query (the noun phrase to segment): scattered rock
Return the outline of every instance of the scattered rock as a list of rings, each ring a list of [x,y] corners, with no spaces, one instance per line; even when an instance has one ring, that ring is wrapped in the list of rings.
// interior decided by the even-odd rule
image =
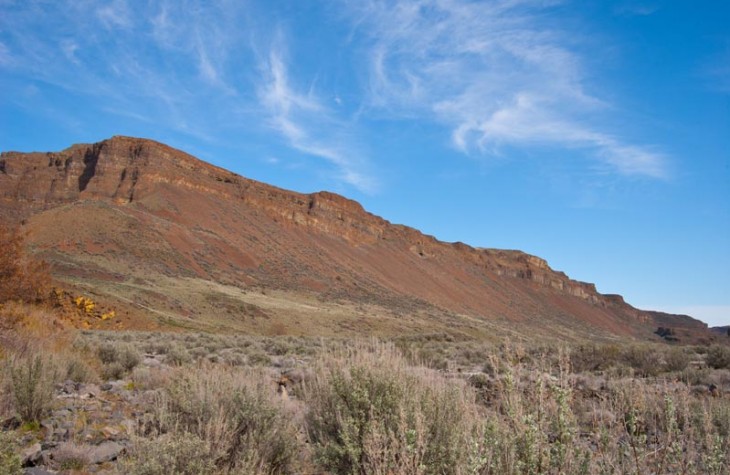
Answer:
[[[613,426],[616,422],[616,415],[609,411],[604,409],[595,409],[585,414],[585,419],[594,427],[609,426]]]
[[[133,434],[135,430],[136,424],[133,420],[129,419],[125,419],[125,420],[121,422],[121,425],[124,429],[127,435],[129,435]]]
[[[40,467],[29,467],[31,468],[26,468],[24,471],[24,475],[54,475],[53,472],[50,472]]]
[[[94,384],[90,384],[82,386],[84,387],[80,389],[81,398],[96,398],[101,394],[101,390],[99,386]]]
[[[12,430],[16,429],[21,425],[21,421],[15,416],[12,416],[5,419],[0,422],[0,430]]]
[[[35,465],[41,460],[42,456],[42,448],[40,443],[36,443],[31,446],[25,449],[21,453],[21,462],[23,466]]]
[[[44,436],[47,440],[52,438],[54,433],[54,427],[52,421],[47,419],[42,422],[41,421],[41,426],[44,431]]]
[[[71,416],[71,411],[67,409],[63,408],[53,412],[52,417],[58,419],[63,419]]]
[[[60,391],[63,393],[70,394],[74,393],[78,391],[81,385],[80,383],[75,382],[71,380],[67,380],[60,384]]]
[[[93,448],[89,452],[89,460],[91,464],[98,464],[114,460],[125,450],[124,446],[116,442],[111,441],[107,441]]]
[[[101,431],[104,436],[108,439],[113,439],[117,437],[122,431],[120,429],[113,427],[109,426],[105,426]]]
[[[142,362],[143,365],[149,367],[157,367],[161,366],[161,362],[157,359],[153,357],[145,357],[145,358]]]

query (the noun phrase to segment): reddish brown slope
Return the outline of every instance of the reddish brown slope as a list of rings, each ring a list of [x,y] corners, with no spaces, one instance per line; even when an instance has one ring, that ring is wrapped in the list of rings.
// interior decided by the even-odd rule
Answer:
[[[623,335],[650,335],[656,328],[656,315],[629,307],[620,296],[600,295],[592,284],[577,282],[551,269],[543,259],[516,251],[476,249],[461,243],[442,243],[411,228],[392,224],[365,211],[358,203],[325,191],[308,195],[283,190],[233,174],[159,143],[136,138],[116,137],[97,144],[77,145],[58,153],[3,153],[0,159],[0,218],[27,221],[39,250],[55,264],[58,276],[79,282],[91,282],[113,297],[115,287],[110,282],[137,287],[138,308],[161,309],[170,317],[195,315],[201,311],[190,296],[169,293],[158,283],[172,279],[222,283],[237,289],[271,289],[303,295],[315,295],[324,306],[341,303],[378,308],[403,322],[391,322],[394,328],[412,317],[446,321],[458,314],[472,322],[521,322],[526,328],[562,329]],[[704,330],[704,324],[686,317],[662,316],[663,321]],[[363,311],[352,331],[372,329]],[[233,319],[241,307],[233,304]],[[418,328],[417,318],[410,327]]]

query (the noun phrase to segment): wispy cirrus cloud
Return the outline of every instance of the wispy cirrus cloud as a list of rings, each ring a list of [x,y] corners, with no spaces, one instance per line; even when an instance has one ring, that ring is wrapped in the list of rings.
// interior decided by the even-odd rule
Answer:
[[[9,66],[11,63],[11,57],[9,49],[4,43],[0,42],[0,66]]]
[[[196,116],[188,112],[200,106],[199,99],[204,97],[208,88],[200,84],[200,78],[209,78],[218,75],[213,70],[212,61],[196,62],[198,55],[190,33],[207,26],[189,10],[193,2],[175,6],[183,29],[174,39],[164,42],[154,35],[154,23],[147,18],[157,18],[159,12],[167,7],[167,2],[157,2],[133,5],[124,0],[101,3],[84,1],[60,1],[51,3],[29,0],[9,8],[3,13],[15,27],[4,32],[12,60],[10,67],[12,71],[30,79],[48,84],[77,95],[96,98],[108,110],[126,110],[128,114],[144,116],[175,129],[197,120]],[[210,50],[216,49],[214,34],[207,37]],[[201,121],[196,124],[205,129],[205,123]],[[224,56],[227,52],[219,49]]]
[[[133,23],[132,16],[132,12],[130,7],[125,0],[114,0],[94,9],[96,16],[103,26],[109,30],[120,29],[126,29],[131,27]]]
[[[376,179],[366,172],[367,160],[357,139],[358,131],[348,119],[323,106],[312,91],[301,93],[298,85],[312,83],[314,78],[290,78],[283,32],[276,40],[265,60],[259,61],[259,46],[269,34],[265,29],[269,18],[251,19],[252,11],[250,3],[225,0],[158,0],[149,2],[65,0],[50,3],[40,0],[29,0],[5,5],[2,14],[14,27],[0,32],[0,63],[16,73],[75,95],[92,98],[100,111],[145,124],[153,124],[209,142],[226,143],[231,129],[253,135],[257,131],[284,137],[291,148],[307,156],[322,159],[311,166],[333,180],[367,192],[376,189]],[[265,127],[260,127],[260,116],[270,117]]]
[[[706,59],[700,69],[700,74],[707,83],[710,89],[721,94],[730,94],[730,37],[727,37],[722,45],[722,50]]]
[[[655,2],[626,1],[613,8],[616,14],[627,16],[647,16],[655,13],[661,8]]]
[[[375,179],[362,171],[364,165],[349,121],[338,116],[317,97],[311,87],[304,94],[292,86],[286,63],[287,54],[283,35],[281,31],[270,48],[268,56],[260,66],[262,73],[258,89],[258,95],[261,103],[268,112],[268,124],[285,138],[292,147],[303,153],[326,160],[338,169],[338,175],[341,180],[365,192],[373,192],[379,187]]]
[[[157,125],[207,141],[226,142],[229,131],[257,128],[284,140],[292,149],[317,160],[311,162],[342,183],[364,190],[376,189],[378,180],[369,169],[364,136],[376,129],[382,119],[429,121],[444,125],[450,131],[452,147],[469,156],[485,156],[502,153],[506,147],[551,147],[574,150],[612,173],[665,178],[668,158],[652,146],[628,141],[620,131],[603,125],[602,120],[613,108],[588,91],[581,57],[569,35],[544,19],[556,1],[504,0],[372,0],[336,3],[353,26],[353,33],[319,65],[318,47],[330,47],[332,38],[343,39],[331,31],[308,42],[287,41],[286,34],[297,29],[299,18],[254,1],[156,0],[150,2],[73,0],[27,0],[1,4],[4,21],[14,27],[0,30],[0,65],[23,77],[48,84],[76,96],[92,98],[91,106],[129,120]],[[343,57],[366,69],[366,80],[358,81],[344,64]],[[262,128],[257,118],[267,116]],[[296,50],[288,56],[287,45]]]
[[[397,117],[429,117],[450,127],[453,145],[460,151],[470,154],[491,154],[506,145],[525,146],[539,145],[578,149],[621,174],[663,178],[667,176],[667,157],[650,146],[625,142],[618,133],[601,126],[599,116],[611,106],[586,91],[581,57],[573,49],[574,42],[566,33],[548,26],[542,13],[556,1],[498,0],[488,2],[472,2],[460,0],[372,0],[367,2],[346,3],[344,7],[354,26],[354,36],[364,38],[368,52],[368,96],[364,107],[384,110]]]

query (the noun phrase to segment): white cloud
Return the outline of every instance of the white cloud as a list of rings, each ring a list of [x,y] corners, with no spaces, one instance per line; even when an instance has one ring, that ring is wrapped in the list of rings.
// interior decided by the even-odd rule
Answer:
[[[260,117],[269,115],[269,125],[295,149],[304,154],[322,158],[328,171],[337,170],[332,178],[364,190],[375,190],[375,181],[363,171],[365,162],[353,137],[357,135],[347,122],[325,108],[312,93],[301,93],[292,86],[281,50],[272,51],[265,69],[266,85],[259,84],[250,30],[249,5],[239,1],[173,0],[134,3],[121,0],[100,2],[85,0],[60,0],[51,4],[38,0],[28,0],[23,6],[6,13],[14,28],[0,33],[0,61],[28,77],[81,96],[93,98],[100,111],[184,133],[209,142],[226,143],[226,132],[244,127],[244,135],[253,133]],[[312,163],[313,170],[324,165]],[[90,32],[90,25],[101,26]]]
[[[614,10],[616,14],[630,16],[647,16],[653,14],[659,10],[659,6],[654,3],[639,2],[632,1],[626,2],[617,6]]]
[[[126,29],[132,27],[132,16],[129,8],[125,0],[114,0],[101,7],[96,10],[96,15],[102,24],[109,30],[116,29]]]
[[[60,45],[62,51],[67,59],[75,65],[79,65],[80,63],[79,59],[76,56],[76,52],[79,48],[78,42],[71,40],[63,40]]]
[[[700,75],[704,77],[712,91],[724,94],[730,93],[730,39],[726,41],[727,45],[724,50],[705,59],[705,64],[701,68]]]
[[[208,141],[221,141],[215,128],[241,120],[231,110],[235,104],[231,99],[238,94],[227,75],[226,65],[232,56],[250,54],[238,28],[234,28],[243,13],[243,5],[230,2],[211,4],[198,0],[179,2],[165,1],[132,4],[124,0],[101,2],[86,0],[60,0],[49,4],[45,1],[27,0],[22,7],[6,12],[14,27],[1,33],[7,36],[17,58],[10,66],[28,77],[79,95],[93,98],[102,111],[117,111],[117,115],[152,123]]]
[[[324,159],[338,168],[338,177],[343,181],[365,192],[373,192],[377,187],[376,180],[361,171],[364,162],[358,158],[357,145],[350,139],[347,122],[339,118],[316,97],[311,87],[307,93],[298,92],[291,84],[285,61],[286,56],[282,34],[279,35],[270,50],[268,57],[261,66],[262,78],[258,93],[261,103],[268,112],[270,127],[280,133],[294,149],[306,154]]]
[[[554,2],[509,1],[471,2],[460,0],[372,0],[368,2],[346,2],[345,8],[355,25],[355,34],[364,37],[369,49],[368,81],[369,89],[366,107],[384,110],[399,118],[426,117],[451,127],[453,144],[461,152],[487,154],[496,153],[502,145],[544,145],[584,150],[586,154],[623,174],[662,178],[667,176],[666,157],[646,146],[629,143],[600,125],[599,116],[608,109],[607,104],[586,92],[581,57],[572,50],[569,35],[546,25],[544,18],[535,15]]]
[[[287,58],[283,35],[268,47],[275,15],[250,3],[231,0],[159,0],[152,2],[73,0],[28,0],[5,15],[14,28],[0,31],[0,63],[31,78],[95,100],[101,110],[127,111],[126,115],[207,140],[226,141],[226,132],[249,125],[264,114],[267,126],[297,151],[322,159],[341,181],[366,191],[376,188],[360,138],[371,122],[386,118],[437,121],[450,129],[454,148],[472,156],[498,154],[506,146],[547,146],[580,150],[604,167],[622,174],[665,177],[667,157],[649,146],[627,142],[617,131],[604,128],[596,118],[611,108],[586,91],[580,55],[576,55],[566,34],[548,27],[534,13],[556,2],[521,0],[468,1],[464,0],[366,0],[362,2],[341,2],[355,28],[345,49],[354,64],[366,65],[367,77],[362,83],[352,79],[339,57],[335,72],[316,64],[300,68],[303,56],[311,60],[311,43],[290,43],[298,54]],[[302,69],[312,76],[299,76]]]
[[[12,57],[9,49],[4,43],[0,42],[0,66],[6,66],[10,65],[12,61]]]

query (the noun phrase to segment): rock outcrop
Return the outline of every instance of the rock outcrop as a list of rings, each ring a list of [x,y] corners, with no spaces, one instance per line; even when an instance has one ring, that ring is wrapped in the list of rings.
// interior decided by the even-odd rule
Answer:
[[[58,276],[101,280],[130,279],[130,268],[138,270],[152,283],[156,277],[201,279],[246,289],[252,286],[296,292],[315,293],[321,301],[376,305],[398,314],[461,315],[486,321],[542,322],[547,329],[557,320],[568,326],[621,335],[651,335],[660,319],[663,326],[677,325],[705,329],[704,324],[688,317],[660,315],[636,310],[619,296],[599,294],[593,284],[579,282],[551,269],[545,260],[519,251],[474,248],[462,243],[443,243],[412,228],[393,224],[364,210],[359,203],[329,192],[301,194],[251,180],[199,160],[187,154],[154,141],[125,137],[117,137],[95,144],[75,145],[61,152],[41,153],[4,152],[0,157],[0,218],[29,223],[36,249],[55,263]],[[166,306],[164,313],[189,315],[192,304],[179,301]],[[167,297],[158,295],[155,302],[165,301]]]

